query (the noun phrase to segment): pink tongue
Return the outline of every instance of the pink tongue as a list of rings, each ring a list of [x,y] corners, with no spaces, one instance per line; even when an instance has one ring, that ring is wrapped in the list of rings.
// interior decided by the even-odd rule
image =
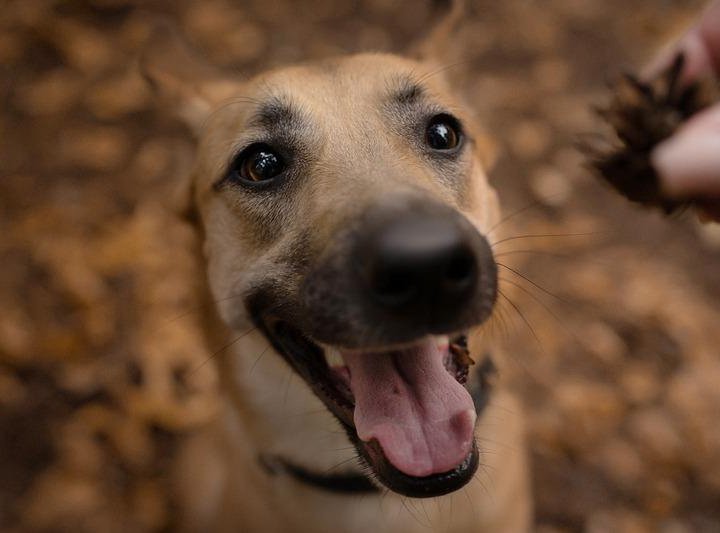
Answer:
[[[342,353],[343,358],[349,369],[351,377],[351,387],[355,400],[354,421],[358,435],[364,442],[376,438],[386,457],[397,469],[410,476],[420,477],[449,471],[458,466],[471,451],[476,414],[471,396],[444,367],[443,361],[448,349],[439,347],[434,339],[429,339],[420,345],[405,350],[382,353]]]

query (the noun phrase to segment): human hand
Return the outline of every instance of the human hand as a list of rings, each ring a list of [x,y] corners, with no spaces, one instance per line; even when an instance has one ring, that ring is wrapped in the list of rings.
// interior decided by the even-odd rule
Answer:
[[[679,129],[676,134],[656,147],[652,155],[652,162],[659,176],[662,189],[667,197],[681,200],[692,199],[705,217],[720,222],[720,104],[716,104],[694,117]],[[663,70],[680,51],[685,55],[685,64],[681,78],[684,83],[690,83],[703,77],[714,76],[720,79],[720,0],[714,0],[696,25],[690,29],[680,41],[661,54],[646,71],[648,78]]]

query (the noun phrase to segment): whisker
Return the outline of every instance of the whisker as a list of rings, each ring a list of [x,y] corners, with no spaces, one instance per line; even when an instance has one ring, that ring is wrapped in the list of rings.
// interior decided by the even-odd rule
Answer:
[[[499,337],[502,339],[506,338],[503,333],[504,324],[502,321],[502,309],[496,306],[492,314],[485,327],[481,329],[479,336],[483,338],[495,339]]]
[[[526,363],[519,358],[517,356],[512,350],[507,354],[522,370],[533,382],[540,384],[539,379],[531,372]],[[501,306],[506,303],[512,305],[512,303],[507,296],[504,295],[500,289],[498,289],[498,293],[502,296],[505,301],[499,301],[496,307],[496,313],[501,314],[510,322],[510,318],[503,314],[507,311]],[[507,341],[510,337],[507,327],[505,330],[504,340]],[[536,339],[539,348],[544,354],[544,350],[538,340]],[[518,311],[515,305],[513,310],[517,313]]]
[[[332,473],[332,471],[352,461],[355,461],[359,459],[356,455],[352,455],[354,456],[345,459],[331,467],[324,472],[325,475]]]
[[[204,302],[196,305],[192,305],[189,309],[164,321],[162,325],[160,325],[149,333],[157,333],[166,327],[170,326],[173,323],[196,312],[202,311],[205,306]],[[229,300],[243,296],[239,294],[234,294],[229,296],[217,299],[212,299],[210,300],[213,304],[217,304]],[[153,305],[155,302],[151,302],[147,306]]]
[[[498,294],[502,296],[511,306],[516,312],[519,317],[520,317],[527,327],[538,344],[540,346],[540,340],[534,328],[530,324],[526,317],[524,315],[519,309],[517,305],[501,291],[498,289]]]
[[[412,511],[411,511],[406,502],[407,502],[407,498],[405,497],[401,497],[401,502],[403,506],[408,513],[418,525],[424,528],[428,528],[432,527],[428,525],[423,523],[416,514]]]
[[[483,453],[494,451],[494,452],[499,454],[500,450],[491,450],[484,445],[487,443],[497,447],[501,447],[505,450],[508,450],[514,453],[518,453],[522,451],[522,448],[518,448],[516,444],[500,441],[484,436],[476,436],[477,442],[483,445],[482,447]],[[498,426],[504,422],[508,422],[506,418],[502,419],[499,415],[497,418]],[[493,404],[495,408],[500,407],[496,404]],[[512,413],[517,417],[519,413]]]
[[[602,234],[611,234],[616,232],[614,231],[609,230],[605,231],[576,233],[556,234],[536,234],[522,235],[504,238],[491,244],[491,248],[501,244],[517,240],[535,238],[562,238],[575,237],[590,236]]]
[[[508,319],[505,308],[498,306],[493,314],[493,327],[497,326],[498,329],[501,336],[502,340],[508,340],[509,336]]]
[[[465,64],[471,63],[474,59],[470,58],[469,59],[459,60],[452,63],[446,64],[440,67],[426,73],[422,75],[415,81],[420,84],[437,75],[447,71],[458,66]]]
[[[495,489],[494,482],[492,477],[488,471],[491,466],[485,463],[480,463],[477,470],[481,471],[491,484],[493,485],[492,488]],[[495,490],[490,491],[480,478],[479,474],[472,479],[476,480],[488,497],[493,501],[496,493]]]
[[[432,527],[432,521],[430,517],[424,504],[425,504],[425,500],[420,500],[419,502],[424,515],[428,524]]]
[[[463,493],[465,494],[474,522],[478,522],[480,518],[477,507],[474,502],[470,496],[468,488],[470,487],[466,486],[463,489]]]
[[[572,303],[557,295],[553,293],[541,286],[537,283],[513,268],[501,263],[496,262],[497,265],[506,269],[529,283],[546,294],[571,307],[574,305]]]
[[[548,356],[544,349],[538,335],[527,319],[516,304],[513,301],[500,291],[497,292],[508,302],[515,312],[521,319],[531,334],[538,348],[543,355]],[[517,363],[533,382],[542,385],[540,381],[530,370],[527,365],[511,352],[512,359]]]
[[[532,254],[551,257],[561,259],[567,259],[574,260],[578,258],[577,254],[573,255],[564,253],[555,252],[547,250],[529,249],[518,249],[514,250],[509,250],[493,254],[497,258],[508,256],[528,254]],[[612,265],[605,261],[601,261],[594,258],[590,259],[590,258],[583,257],[582,261],[587,264],[600,266],[610,268]],[[643,254],[642,257],[648,257],[652,255],[652,251],[648,249],[647,254]]]
[[[505,223],[512,219],[517,217],[522,214],[532,209],[544,206],[542,200],[536,200],[513,212],[507,215],[494,225],[486,232],[488,236],[495,230]]]
[[[549,314],[554,318],[563,330],[573,338],[575,342],[581,345],[582,344],[576,334],[570,330],[552,309],[547,304],[525,287],[520,284],[508,279],[501,278],[502,281],[515,287],[532,298],[537,303]]]
[[[528,254],[532,254],[545,255],[558,258],[563,258],[563,259],[572,257],[568,254],[563,254],[549,251],[545,250],[523,249],[516,249],[518,250],[513,250],[496,253],[494,257],[500,257],[513,255]]]
[[[416,513],[419,515],[419,514],[416,504],[417,506],[417,501],[413,499],[408,498],[408,502]],[[432,524],[428,517],[426,512],[425,511],[425,515],[427,519],[427,520],[424,526],[428,528],[428,529],[432,529]]]
[[[246,336],[256,330],[257,330],[257,327],[253,327],[236,337],[231,341],[226,344],[216,351],[214,352],[193,370],[189,373],[192,375],[203,367],[211,360],[225,350],[229,348]]]
[[[244,104],[252,104],[261,105],[260,101],[254,98],[246,96],[236,96],[227,99],[218,107],[211,112],[204,120],[201,126],[200,131],[204,134],[214,116],[223,110],[233,105]]]
[[[252,373],[254,369],[266,352],[271,348],[271,344],[269,342],[267,346],[264,350],[263,350],[253,363],[248,373],[249,377]]]

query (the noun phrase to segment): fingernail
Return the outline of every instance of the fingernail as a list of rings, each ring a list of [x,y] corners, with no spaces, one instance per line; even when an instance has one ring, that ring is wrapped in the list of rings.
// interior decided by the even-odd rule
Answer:
[[[716,198],[720,197],[720,132],[710,131],[680,134],[660,144],[652,154],[652,163],[659,175],[661,189],[668,197],[680,199],[701,196]]]

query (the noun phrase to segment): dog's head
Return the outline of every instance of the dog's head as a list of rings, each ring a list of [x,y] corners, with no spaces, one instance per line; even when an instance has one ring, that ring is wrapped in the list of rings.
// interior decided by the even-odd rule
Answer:
[[[464,336],[490,316],[496,297],[498,272],[485,233],[497,216],[497,197],[487,183],[478,130],[433,63],[380,54],[363,54],[273,70],[248,80],[234,80],[201,65],[190,53],[164,36],[158,36],[145,60],[145,73],[152,83],[176,105],[199,137],[197,160],[187,191],[187,205],[197,213],[203,233],[210,287],[225,324],[240,333],[253,323],[342,424],[362,457],[385,486],[402,494],[428,497],[456,490],[471,478],[479,460],[474,441],[475,409],[464,384],[469,368]]]

